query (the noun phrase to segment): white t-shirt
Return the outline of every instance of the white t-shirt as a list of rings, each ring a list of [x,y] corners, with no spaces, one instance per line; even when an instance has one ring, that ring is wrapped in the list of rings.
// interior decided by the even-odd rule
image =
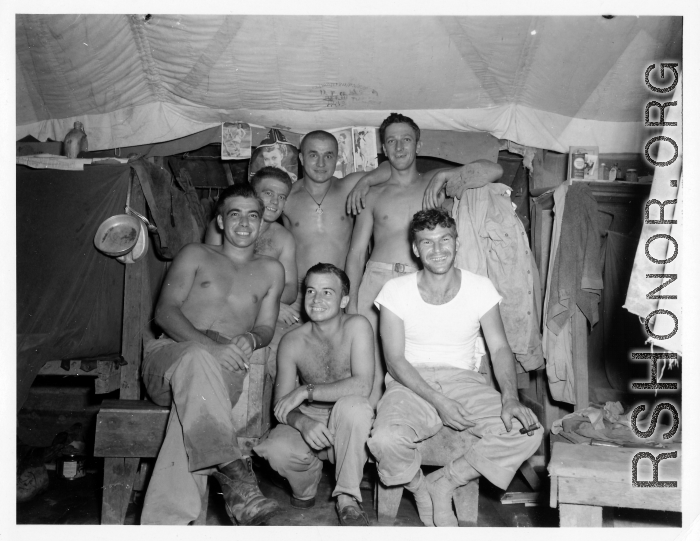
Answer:
[[[413,273],[389,280],[384,286],[374,301],[378,309],[386,308],[403,320],[405,332],[405,358],[411,364],[446,364],[469,370],[478,370],[477,362],[482,355],[476,355],[476,341],[479,336],[480,320],[492,307],[501,302],[502,298],[488,278],[459,268],[462,274],[460,289],[456,296],[449,302],[439,305],[428,304],[422,298],[418,289],[417,273]]]

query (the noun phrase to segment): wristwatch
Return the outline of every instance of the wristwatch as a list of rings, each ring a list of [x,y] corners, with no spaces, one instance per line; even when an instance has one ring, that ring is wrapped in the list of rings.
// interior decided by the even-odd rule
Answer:
[[[311,383],[307,384],[306,388],[308,395],[307,401],[310,403],[314,402],[313,401],[313,393],[315,386],[315,385]]]

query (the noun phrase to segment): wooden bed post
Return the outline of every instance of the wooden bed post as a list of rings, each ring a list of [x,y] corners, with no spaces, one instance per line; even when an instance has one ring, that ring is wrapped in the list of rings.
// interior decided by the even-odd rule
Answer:
[[[140,380],[139,376],[142,357],[143,334],[151,313],[151,297],[149,276],[146,256],[135,263],[125,265],[124,296],[121,352],[128,364],[121,367],[120,399],[140,400]],[[104,458],[104,482],[102,508],[102,524],[123,524],[134,484],[139,463],[139,458]],[[131,180],[131,208],[144,215],[146,214],[145,199],[136,173],[132,169]]]

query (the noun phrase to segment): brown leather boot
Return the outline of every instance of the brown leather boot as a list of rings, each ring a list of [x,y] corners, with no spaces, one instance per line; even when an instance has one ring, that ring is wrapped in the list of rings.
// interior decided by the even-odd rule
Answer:
[[[276,501],[264,497],[260,490],[254,473],[252,469],[252,461],[248,456],[228,464],[212,475],[220,482],[225,501],[227,513],[232,520],[239,525],[257,525],[265,522],[280,510]]]

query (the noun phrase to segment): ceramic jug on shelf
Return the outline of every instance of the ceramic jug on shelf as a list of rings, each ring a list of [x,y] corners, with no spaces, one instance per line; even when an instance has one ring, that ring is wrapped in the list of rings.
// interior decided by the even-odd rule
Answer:
[[[87,136],[84,130],[82,123],[78,121],[76,121],[73,128],[66,135],[64,142],[64,152],[67,157],[73,159],[77,158],[79,152],[88,152],[88,143]]]

